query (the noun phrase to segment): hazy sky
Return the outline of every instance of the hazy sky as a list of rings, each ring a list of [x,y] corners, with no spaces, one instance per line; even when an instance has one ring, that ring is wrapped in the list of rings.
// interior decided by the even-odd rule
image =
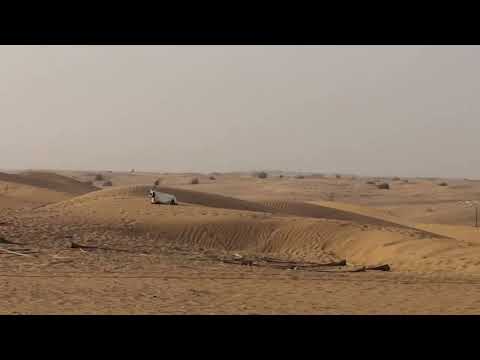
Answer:
[[[295,171],[340,172],[375,175],[480,177],[480,47],[475,46],[103,46],[0,46],[0,168],[43,168],[166,171],[224,171],[266,169],[279,169]]]

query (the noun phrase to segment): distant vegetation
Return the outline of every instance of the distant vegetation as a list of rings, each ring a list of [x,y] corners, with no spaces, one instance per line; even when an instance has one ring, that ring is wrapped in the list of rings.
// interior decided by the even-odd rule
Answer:
[[[377,188],[380,189],[390,189],[390,187],[388,183],[381,183],[377,185]]]
[[[279,178],[283,178],[285,176],[281,174],[280,176],[279,174]]]
[[[397,181],[402,180],[398,177],[393,177],[392,179],[393,181]]]
[[[375,185],[375,181],[371,180],[370,180],[366,182],[366,184],[373,185]]]
[[[336,174],[335,176],[337,179],[341,178],[341,175],[340,174]]]
[[[96,174],[95,177],[95,181],[100,181],[104,180],[104,178],[102,174]]]
[[[160,183],[161,179],[157,179],[156,181],[155,179],[154,186],[158,186]]]
[[[297,179],[304,179],[305,178],[304,175],[298,175],[294,177]]]
[[[191,180],[191,184],[199,184],[199,179],[198,178],[194,178]]]
[[[448,183],[446,182],[441,182],[437,185],[442,186],[448,186]]]
[[[112,181],[108,180],[104,182],[103,185],[104,186],[113,186]]]
[[[268,176],[267,172],[263,171],[261,171],[256,173],[255,172],[255,176],[261,179],[264,179],[268,177]]]
[[[216,180],[216,177],[212,175],[208,178],[211,180]]]

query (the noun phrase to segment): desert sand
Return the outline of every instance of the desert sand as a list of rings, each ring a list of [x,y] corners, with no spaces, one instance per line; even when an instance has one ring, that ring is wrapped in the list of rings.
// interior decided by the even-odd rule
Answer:
[[[55,171],[0,172],[0,313],[7,314],[480,314],[480,232],[475,226],[475,211],[464,202],[478,198],[480,182],[468,179],[372,178],[349,176],[269,176],[264,180],[248,174],[182,174],[76,171]],[[179,205],[152,205],[147,195],[157,179],[157,190],[176,195]],[[375,185],[386,181],[391,189],[380,189]],[[198,178],[199,184],[191,184],[192,178]],[[108,179],[114,186],[103,186]]]

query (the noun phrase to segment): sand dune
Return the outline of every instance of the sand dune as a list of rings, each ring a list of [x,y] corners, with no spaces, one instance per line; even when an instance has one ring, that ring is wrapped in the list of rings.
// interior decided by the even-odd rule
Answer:
[[[71,194],[38,187],[3,181],[0,181],[0,209],[27,209],[36,208],[47,204],[56,203],[73,197]]]
[[[457,272],[475,272],[480,270],[480,247],[454,239],[444,237],[419,229],[411,228],[368,216],[312,204],[272,202],[258,204],[221,196],[170,188],[161,189],[178,195],[182,204],[178,206],[151,205],[146,196],[148,186],[131,186],[98,191],[44,207],[33,212],[36,219],[47,218],[50,224],[57,224],[49,230],[55,234],[45,241],[44,245],[66,246],[65,234],[73,234],[86,245],[132,248],[144,246],[154,247],[164,244],[176,244],[193,248],[216,249],[220,251],[242,251],[275,254],[299,259],[320,260],[335,258],[346,258],[351,265],[371,265],[388,262],[396,270],[430,273],[434,271]]]
[[[473,243],[480,244],[480,229],[472,226],[453,225],[443,224],[417,224],[416,227],[420,229],[437,233],[446,236],[460,240]]]
[[[236,280],[231,280],[231,292],[253,291],[258,281],[267,281],[261,269],[209,262],[211,268],[202,267],[201,254],[222,254],[235,252],[325,263],[346,258],[348,266],[390,264],[393,274],[377,275],[369,272],[351,278],[343,275],[321,280],[295,272],[271,273],[267,276],[283,276],[282,283],[302,279],[286,288],[298,302],[295,288],[311,289],[314,284],[322,284],[322,289],[336,294],[347,285],[352,309],[378,308],[369,300],[372,286],[378,289],[380,298],[392,296],[400,306],[408,300],[416,302],[412,309],[431,306],[415,296],[419,291],[412,291],[408,297],[398,288],[399,284],[414,283],[423,276],[429,279],[474,279],[480,272],[480,239],[475,229],[464,226],[440,224],[413,224],[412,218],[395,216],[388,207],[323,200],[308,194],[304,196],[290,195],[285,190],[285,181],[276,179],[266,183],[246,177],[235,180],[233,175],[226,179],[219,175],[217,183],[202,184],[195,187],[186,184],[187,176],[171,177],[167,186],[160,186],[158,190],[175,194],[180,202],[179,206],[151,205],[147,196],[150,185],[142,185],[142,175],[120,175],[136,184],[93,191],[89,185],[69,178],[48,173],[25,173],[17,175],[1,174],[0,189],[0,226],[2,270],[8,276],[22,277],[29,268],[37,273],[62,269],[92,276],[113,276],[121,271],[136,279],[133,271],[144,271],[143,276],[176,277],[188,270],[193,283],[205,285],[219,276],[252,276],[252,288],[248,290]],[[313,299],[305,292],[305,298],[311,301],[305,310],[315,308],[324,295]],[[322,179],[318,189],[312,178],[309,182],[311,194],[317,193],[324,182],[337,180]],[[427,289],[424,293],[442,309],[436,293]],[[71,249],[72,242],[97,249],[93,251]],[[378,198],[400,196],[380,193],[374,196],[374,203],[388,203]],[[300,193],[302,180],[287,180]],[[365,295],[364,305],[355,303],[358,291]],[[11,245],[13,251],[33,251],[20,256],[7,251]],[[221,291],[215,295],[227,302],[230,295]],[[435,207],[445,206],[445,215],[449,210],[443,198]],[[203,269],[206,280],[198,281],[199,269]],[[347,301],[339,296],[331,303],[336,304]],[[95,302],[107,295],[105,291],[98,289],[100,295]],[[190,292],[178,298],[188,302]],[[458,303],[462,299],[449,299],[449,304]],[[256,304],[265,304],[265,299],[260,297]],[[269,283],[272,289],[279,289],[278,284]],[[382,290],[390,283],[388,295]],[[413,204],[408,204],[398,209],[409,209]],[[431,284],[425,279],[422,289]],[[144,179],[151,180],[155,175],[149,174]],[[3,211],[10,206],[17,211]],[[417,201],[419,215],[423,211]],[[346,191],[346,186],[337,191]],[[171,286],[175,289],[176,279]],[[423,187],[431,186],[422,182]]]
[[[60,192],[76,195],[84,194],[98,189],[97,188],[87,183],[81,182],[71,178],[48,172],[25,172],[20,174],[12,174],[0,173],[0,181],[37,187]]]
[[[96,188],[88,184],[77,181],[73,179],[52,173],[40,172],[29,172],[20,174],[12,174],[0,173],[0,209],[11,209],[34,208],[48,204],[55,203],[83,194],[96,190]]]

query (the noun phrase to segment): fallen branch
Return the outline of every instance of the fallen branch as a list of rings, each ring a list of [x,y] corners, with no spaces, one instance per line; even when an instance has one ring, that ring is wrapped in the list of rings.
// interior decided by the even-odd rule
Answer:
[[[103,247],[93,246],[82,245],[72,242],[71,243],[71,248],[77,248],[81,250],[83,249],[88,250],[102,250],[111,251],[124,252],[131,253],[131,251],[122,249],[116,249]]]
[[[1,251],[11,254],[21,256],[28,257],[32,257],[32,255],[25,254],[17,252],[2,248],[0,248],[0,252]]]
[[[16,244],[12,242],[4,238],[5,237],[0,236],[0,244]]]
[[[0,237],[0,244],[17,245],[27,245],[27,244],[15,242],[8,240],[5,238],[1,236]]]
[[[386,271],[390,271],[391,269],[389,265],[387,264],[382,264],[384,265],[372,266],[366,267],[366,270],[371,270]]]
[[[98,247],[90,246],[82,245],[72,242],[71,243],[71,248],[86,249],[95,249]]]
[[[304,265],[302,264],[298,265],[299,267],[306,268],[325,267],[333,267],[346,266],[347,264],[346,260],[339,260],[341,261],[336,261],[328,263],[311,263]]]

